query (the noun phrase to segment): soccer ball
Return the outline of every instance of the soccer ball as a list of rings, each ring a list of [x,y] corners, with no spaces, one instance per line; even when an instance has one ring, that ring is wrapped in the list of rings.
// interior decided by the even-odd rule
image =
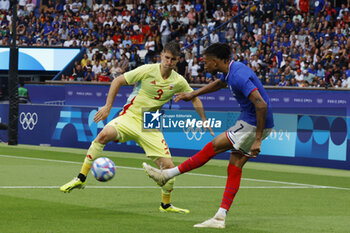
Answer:
[[[115,165],[113,161],[105,157],[103,157],[96,159],[93,163],[91,169],[91,171],[96,180],[103,182],[105,182],[113,178],[115,175],[116,170]]]

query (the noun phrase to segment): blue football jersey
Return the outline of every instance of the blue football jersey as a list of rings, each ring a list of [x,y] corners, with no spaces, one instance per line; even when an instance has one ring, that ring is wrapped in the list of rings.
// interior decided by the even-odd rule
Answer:
[[[253,91],[258,90],[260,94],[268,106],[266,120],[265,124],[265,128],[271,128],[274,126],[271,105],[270,100],[268,96],[266,91],[258,78],[252,69],[240,62],[236,62],[232,61],[229,66],[229,71],[226,76],[222,76],[221,80],[226,83],[239,104],[241,109],[241,114],[238,120],[242,120],[252,125],[256,126],[257,123],[255,107],[248,97]]]

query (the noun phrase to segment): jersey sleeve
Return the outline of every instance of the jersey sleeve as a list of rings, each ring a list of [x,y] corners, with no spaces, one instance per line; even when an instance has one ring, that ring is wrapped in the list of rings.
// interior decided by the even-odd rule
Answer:
[[[149,70],[149,66],[148,65],[144,65],[142,66],[141,66],[125,73],[123,74],[125,78],[126,81],[129,85],[135,83],[139,81],[146,75]]]
[[[193,90],[190,86],[186,80],[186,79],[179,75],[180,79],[179,86],[180,92],[192,92]]]
[[[237,86],[241,92],[242,92],[245,97],[248,97],[253,91],[257,89],[257,88],[252,81],[248,78],[249,79],[240,79],[240,81],[241,82],[237,83]]]

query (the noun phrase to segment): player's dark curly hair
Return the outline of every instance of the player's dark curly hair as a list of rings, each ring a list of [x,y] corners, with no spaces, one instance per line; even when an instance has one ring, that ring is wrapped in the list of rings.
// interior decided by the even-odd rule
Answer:
[[[231,58],[231,49],[229,45],[221,43],[215,43],[213,44],[212,44],[204,51],[204,55],[217,57],[218,58],[224,60],[230,60]]]
[[[180,52],[180,47],[179,43],[175,42],[176,41],[172,41],[170,42],[169,42],[164,46],[163,51],[165,52],[169,52],[173,55],[176,56],[180,56],[181,50]]]

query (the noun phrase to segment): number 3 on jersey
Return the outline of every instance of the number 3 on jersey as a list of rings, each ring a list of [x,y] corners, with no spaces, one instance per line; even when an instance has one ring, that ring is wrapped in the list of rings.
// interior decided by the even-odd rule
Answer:
[[[163,91],[164,90],[161,89],[157,90],[158,97],[157,95],[157,97],[153,97],[158,100],[161,98],[161,97],[163,93]]]

